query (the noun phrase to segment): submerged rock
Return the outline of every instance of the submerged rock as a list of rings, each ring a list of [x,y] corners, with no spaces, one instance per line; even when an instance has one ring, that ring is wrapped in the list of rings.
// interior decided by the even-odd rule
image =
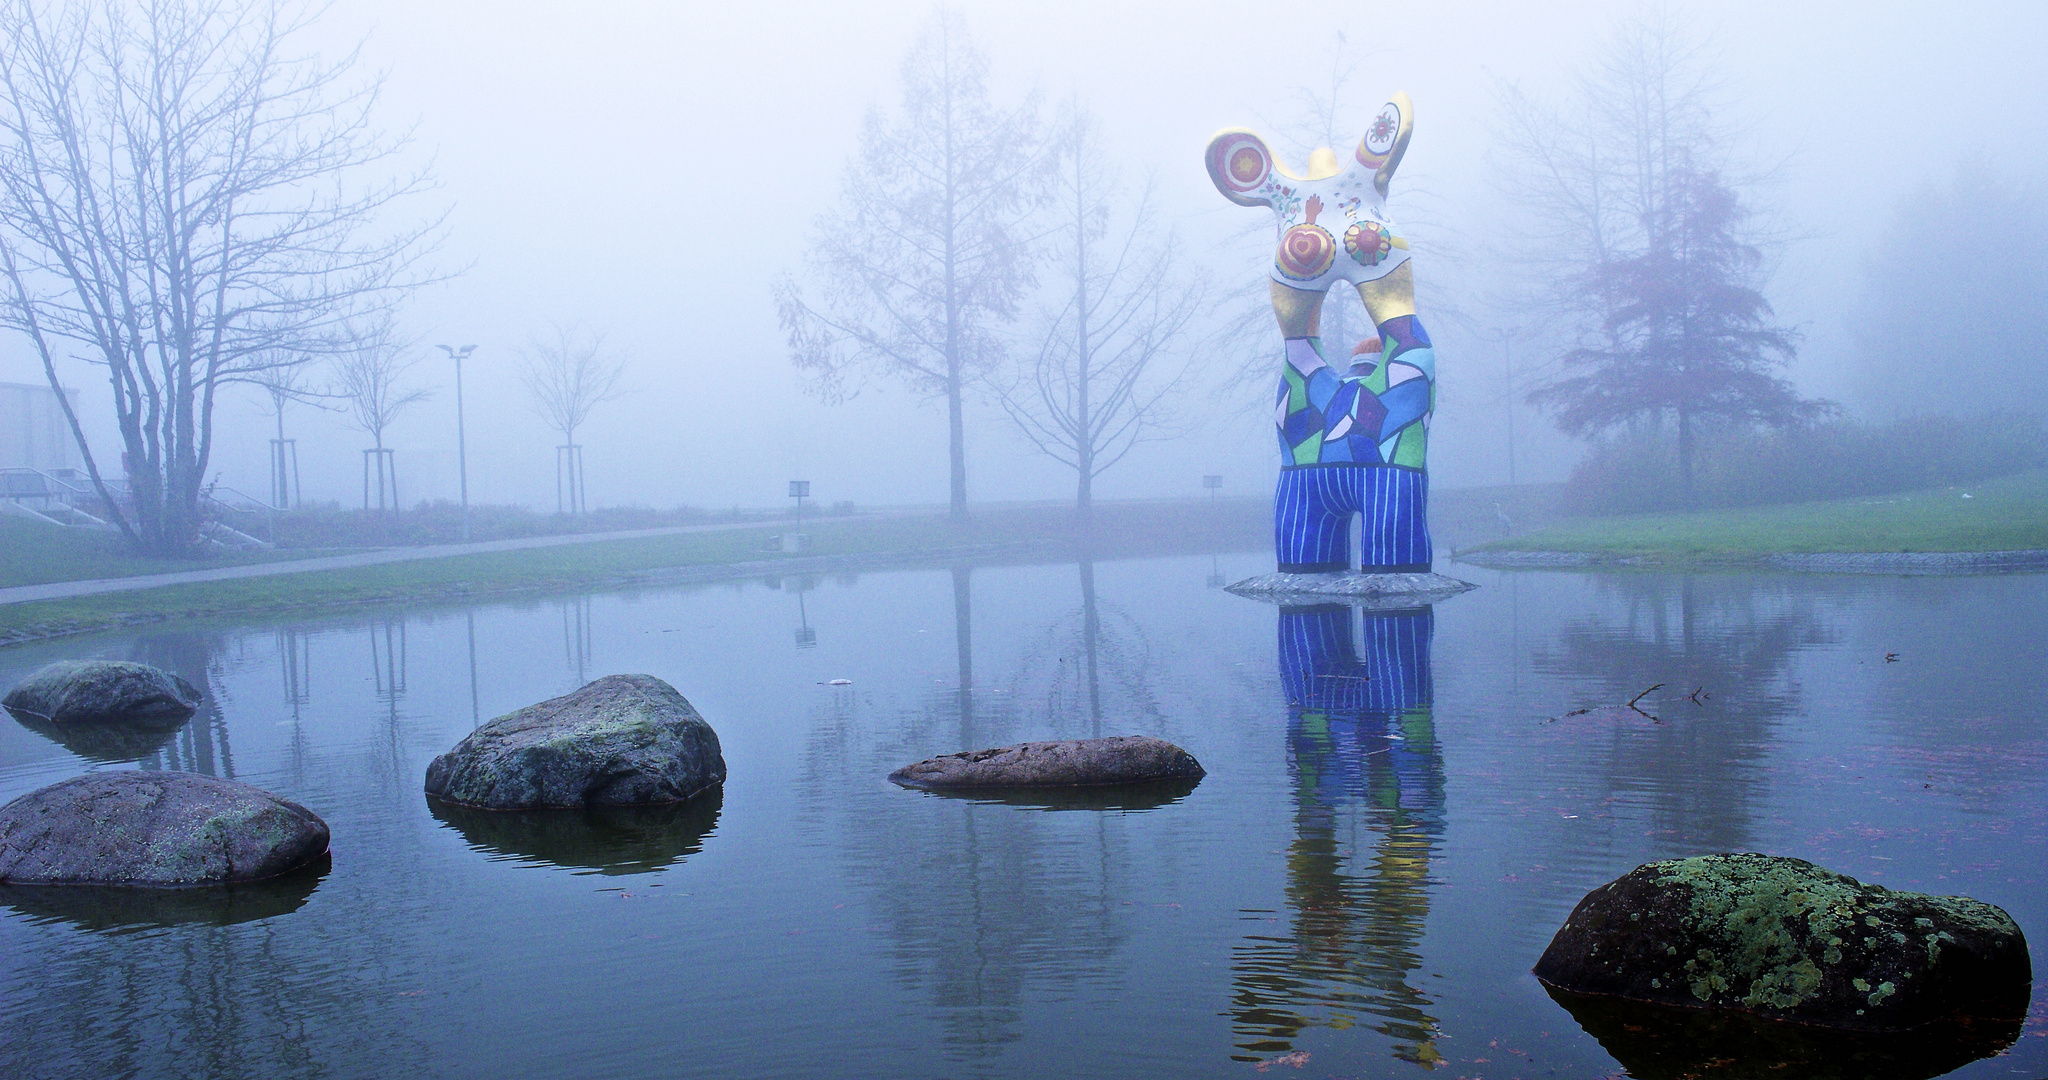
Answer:
[[[706,838],[715,830],[722,806],[722,790],[718,786],[686,802],[639,806],[592,806],[564,809],[486,810],[429,799],[430,814],[460,834],[471,847],[488,855],[512,858],[523,862],[597,871],[608,876],[659,871],[700,851]]]
[[[24,712],[14,714],[15,720],[23,727],[88,760],[101,763],[119,763],[136,761],[154,755],[177,736],[183,725],[85,721],[54,723]]]
[[[1200,785],[1197,777],[1104,785],[1080,786],[969,787],[941,788],[915,785],[935,796],[969,801],[978,804],[1000,804],[1023,809],[1051,812],[1077,811],[1134,813],[1155,810],[1178,803]]]
[[[1799,860],[1755,854],[1725,854],[1649,863],[1590,893],[1579,903],[1534,968],[1541,981],[1563,990],[1673,1005],[1733,1009],[1776,1020],[1850,1029],[1890,1031],[1917,1027],[1958,1015],[1994,1015],[2009,1007],[2016,989],[2022,1011],[2033,974],[2021,930],[2002,909],[1973,899],[1891,891]]]
[[[246,784],[183,772],[119,771],[88,774],[39,789],[0,807],[0,883],[176,887],[265,880],[309,865],[327,852],[330,831],[323,820],[302,806]]]
[[[1145,736],[1119,736],[1084,740],[1034,742],[937,757],[911,764],[890,774],[889,780],[904,786],[933,789],[954,789],[1097,786],[1165,781],[1199,781],[1206,772],[1192,755],[1170,742]]]
[[[1548,994],[1636,1080],[1789,1080],[1929,1080],[2008,1049],[2021,1033],[2027,1004],[2027,987],[2019,987],[2017,1001],[2000,1010],[2008,1015],[1994,1018],[1954,1017],[1902,1032],[1847,1030],[1770,1020],[1743,1012],[1646,1003],[1601,995],[1576,994],[1551,986]]]
[[[664,681],[649,675],[615,675],[601,678],[572,693],[532,705],[488,722],[428,765],[425,783],[426,794],[460,805],[499,810],[596,806],[629,806],[681,802],[722,783],[727,773],[715,732],[682,695]]]
[[[6,710],[55,723],[92,722],[126,722],[173,726],[184,723],[196,710],[203,695],[179,676],[142,664],[119,661],[60,661],[41,668],[16,685],[0,703]]]
[[[331,857],[324,852],[300,868],[265,880],[171,889],[67,884],[21,885],[0,884],[0,904],[32,919],[59,921],[90,931],[119,932],[188,924],[224,926],[287,915],[303,906],[322,883],[331,866]]]

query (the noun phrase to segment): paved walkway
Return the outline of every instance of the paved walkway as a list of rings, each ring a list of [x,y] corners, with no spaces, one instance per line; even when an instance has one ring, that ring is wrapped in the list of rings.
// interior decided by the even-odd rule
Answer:
[[[774,522],[754,521],[579,534],[546,536],[456,544],[384,549],[332,556],[160,574],[47,583],[0,589],[0,605],[85,596],[186,584],[352,568],[440,558],[682,534],[773,527]],[[867,520],[916,515],[915,510],[897,513],[867,514],[834,520]]]

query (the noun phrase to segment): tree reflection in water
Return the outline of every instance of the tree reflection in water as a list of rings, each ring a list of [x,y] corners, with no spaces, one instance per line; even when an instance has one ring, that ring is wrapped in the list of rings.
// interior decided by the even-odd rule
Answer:
[[[1365,612],[1357,634],[1351,606],[1282,607],[1279,617],[1280,665],[1288,712],[1289,768],[1295,796],[1295,837],[1286,852],[1288,934],[1251,933],[1233,952],[1233,1032],[1241,1061],[1287,1051],[1303,1030],[1317,1026],[1347,1028],[1364,1021],[1394,1040],[1394,1057],[1428,1066],[1441,1060],[1430,999],[1407,980],[1421,962],[1419,946],[1429,908],[1430,866],[1444,834],[1444,773],[1432,717],[1431,608]],[[1245,912],[1262,923],[1277,913]]]
[[[1049,625],[1032,643],[1008,683],[1009,696],[1018,709],[1035,714],[1042,708],[1052,738],[1098,738],[1106,735],[1157,734],[1164,726],[1163,713],[1151,682],[1157,666],[1148,637],[1139,621],[1121,606],[1099,600],[1094,561],[1085,558],[1078,563],[1081,605]]]
[[[1643,804],[1651,835],[1668,839],[1667,848],[1691,851],[1747,850],[1757,844],[1758,807],[1771,790],[1767,760],[1781,724],[1801,713],[1801,690],[1791,671],[1799,651],[1834,641],[1837,634],[1821,616],[1812,589],[1760,587],[1752,578],[1615,574],[1601,586],[1620,602],[1619,608],[1565,621],[1553,646],[1532,649],[1531,668],[1537,673],[1566,677],[1581,689],[1569,708],[1616,705],[1661,682],[1665,688],[1641,699],[1641,707],[1665,722],[1630,716],[1622,722],[1563,718],[1560,734],[1576,737],[1589,797]]]
[[[1157,869],[1133,820],[1170,804],[1186,790],[1125,792],[1094,798],[953,799],[878,783],[886,771],[931,754],[1001,745],[1023,738],[1072,738],[1089,734],[1097,716],[1110,718],[1104,734],[1119,734],[1153,707],[1143,637],[1125,638],[1138,624],[1095,595],[1094,566],[1079,563],[1080,604],[1067,609],[1030,643],[1017,669],[983,681],[1000,689],[975,691],[972,567],[955,565],[950,573],[955,679],[942,681],[888,719],[863,715],[872,700],[857,688],[832,689],[815,716],[803,759],[802,827],[830,830],[852,877],[868,895],[874,930],[885,938],[894,979],[928,1002],[939,1050],[965,1073],[983,1072],[1026,1035],[1033,1001],[1100,993],[1124,974],[1132,899]]]

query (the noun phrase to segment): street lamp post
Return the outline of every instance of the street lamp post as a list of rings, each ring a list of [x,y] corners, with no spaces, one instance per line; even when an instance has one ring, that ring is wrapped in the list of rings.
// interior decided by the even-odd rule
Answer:
[[[1507,459],[1509,485],[1511,489],[1517,486],[1514,417],[1514,374],[1512,352],[1513,331],[1508,330],[1496,330],[1495,335],[1500,339],[1503,350],[1503,368],[1505,389],[1505,427],[1507,443]]]
[[[471,533],[466,474],[466,435],[464,419],[462,376],[462,361],[470,355],[476,346],[472,344],[457,349],[447,345],[437,346],[452,358],[455,364],[458,413],[458,463],[461,511],[460,538],[464,541],[470,540]]]

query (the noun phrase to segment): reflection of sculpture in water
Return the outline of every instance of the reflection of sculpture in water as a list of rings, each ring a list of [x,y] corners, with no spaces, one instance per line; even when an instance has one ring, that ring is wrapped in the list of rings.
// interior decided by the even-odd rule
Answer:
[[[1429,867],[1443,831],[1444,778],[1433,726],[1430,648],[1434,616],[1429,608],[1364,614],[1362,640],[1354,644],[1353,610],[1343,605],[1283,608],[1279,616],[1280,668],[1288,705],[1289,760],[1295,793],[1295,838],[1287,850],[1288,935],[1253,934],[1233,953],[1233,1020],[1240,1060],[1287,1051],[1304,1028],[1345,1028],[1377,1018],[1375,1029],[1395,1040],[1394,1057],[1425,1065],[1441,1061],[1429,999],[1407,979],[1422,961],[1418,949],[1429,907]]]

